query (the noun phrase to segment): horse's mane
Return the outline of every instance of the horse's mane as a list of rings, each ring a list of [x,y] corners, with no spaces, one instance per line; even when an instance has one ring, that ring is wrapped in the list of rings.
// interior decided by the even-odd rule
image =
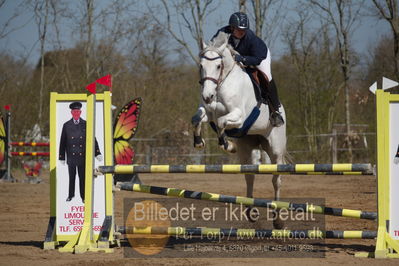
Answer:
[[[227,47],[230,51],[232,55],[237,53],[234,49],[229,43],[228,45],[228,40],[230,36],[231,35],[222,31],[218,31],[220,32],[211,40],[207,46],[201,53],[202,54],[203,54],[209,51],[214,51],[219,52],[218,49],[219,48],[224,44],[227,43],[226,49]]]
[[[222,31],[219,31],[218,35],[214,37],[212,41],[211,41],[209,46],[213,46],[213,47],[217,48],[221,46],[228,41],[228,39],[230,35]]]

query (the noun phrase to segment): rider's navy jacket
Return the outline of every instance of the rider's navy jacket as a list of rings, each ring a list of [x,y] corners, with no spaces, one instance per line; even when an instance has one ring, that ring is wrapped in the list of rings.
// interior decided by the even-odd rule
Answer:
[[[257,37],[253,31],[247,28],[245,35],[239,41],[238,45],[236,47],[234,40],[235,39],[231,34],[229,40],[229,44],[238,52],[245,58],[244,65],[249,66],[253,66],[258,65],[266,58],[268,53],[268,49],[264,41]],[[226,26],[218,30],[218,32],[214,35],[212,39],[216,37],[220,31],[226,32],[224,33],[232,34],[230,26]]]

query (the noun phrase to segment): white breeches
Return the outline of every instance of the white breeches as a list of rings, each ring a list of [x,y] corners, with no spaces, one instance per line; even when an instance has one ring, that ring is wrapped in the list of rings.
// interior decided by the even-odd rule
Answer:
[[[258,70],[262,71],[267,77],[269,82],[272,80],[271,65],[271,54],[269,49],[268,51],[267,56],[260,64],[256,66]]]

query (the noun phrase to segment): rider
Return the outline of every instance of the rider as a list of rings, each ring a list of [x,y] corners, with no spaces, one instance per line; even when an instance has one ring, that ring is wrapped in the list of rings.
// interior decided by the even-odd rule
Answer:
[[[229,44],[239,53],[234,56],[235,61],[243,64],[249,73],[252,72],[250,67],[256,67],[261,74],[258,77],[261,89],[261,94],[263,98],[268,100],[271,113],[270,120],[273,126],[278,127],[284,124],[284,121],[279,110],[281,105],[279,100],[276,86],[271,73],[271,57],[270,52],[264,41],[257,37],[253,31],[249,29],[249,21],[247,15],[241,12],[236,12],[230,16],[229,25],[218,30],[218,31],[212,39],[216,37],[220,31],[230,34],[229,40]]]

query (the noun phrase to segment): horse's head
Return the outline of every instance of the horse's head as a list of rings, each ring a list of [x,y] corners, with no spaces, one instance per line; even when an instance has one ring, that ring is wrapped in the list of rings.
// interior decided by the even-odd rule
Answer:
[[[230,70],[234,63],[230,50],[226,49],[228,45],[228,39],[229,35],[223,32],[220,32],[209,45],[204,44],[204,48],[200,55],[200,60],[201,78],[200,82],[202,86],[202,98],[205,104],[209,104],[216,100],[216,95],[219,88],[223,82],[227,74]]]

